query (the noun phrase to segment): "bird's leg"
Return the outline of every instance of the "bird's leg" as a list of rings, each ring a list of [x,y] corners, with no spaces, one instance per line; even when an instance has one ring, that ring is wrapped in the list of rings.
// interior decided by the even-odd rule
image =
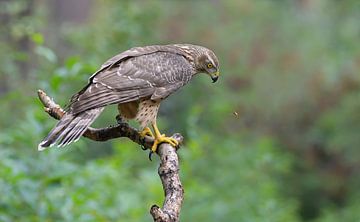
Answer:
[[[145,127],[140,133],[140,136],[143,137],[147,136],[154,137],[153,133],[152,132],[149,127]]]
[[[153,126],[155,136],[153,145],[151,149],[151,153],[156,152],[157,149],[159,144],[164,143],[168,143],[174,147],[176,148],[179,144],[177,140],[173,138],[169,137],[166,137],[165,134],[161,134],[157,126],[156,122],[155,120],[153,124],[152,122],[152,128]]]
[[[145,136],[149,136],[153,138],[154,138],[153,134],[149,127],[144,127],[142,131],[139,132],[141,138],[145,139]],[[142,147],[143,150],[145,150],[148,148]],[[151,157],[149,157],[150,159],[151,161]]]

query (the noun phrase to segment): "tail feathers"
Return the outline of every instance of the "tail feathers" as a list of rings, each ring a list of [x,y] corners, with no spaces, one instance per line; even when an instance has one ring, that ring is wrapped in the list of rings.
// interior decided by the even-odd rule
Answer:
[[[56,143],[58,143],[58,146],[64,146],[78,140],[86,130],[94,121],[105,108],[101,107],[85,111],[75,115],[70,113],[65,114],[62,118],[57,124],[50,132],[46,138],[38,145],[38,150],[41,151],[47,148],[52,146]]]
[[[59,136],[62,132],[71,122],[75,117],[71,114],[65,114],[52,130],[49,133],[46,138],[44,138],[42,142],[38,145],[38,150],[40,151],[45,149],[54,145]]]

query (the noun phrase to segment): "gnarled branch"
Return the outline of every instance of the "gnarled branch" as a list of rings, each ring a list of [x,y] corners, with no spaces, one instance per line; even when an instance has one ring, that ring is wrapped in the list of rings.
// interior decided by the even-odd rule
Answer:
[[[179,164],[178,157],[173,147],[168,144],[159,148],[159,154],[161,161],[158,171],[159,176],[160,176],[165,194],[165,198],[162,210],[156,205],[151,206],[150,212],[156,222],[169,222],[167,221],[175,222],[179,221],[179,216],[183,199],[184,192],[179,176]],[[182,135],[176,133],[173,137],[180,140]]]
[[[157,153],[160,157],[161,162],[158,169],[158,173],[161,179],[165,196],[165,198],[162,209],[156,205],[153,205],[150,210],[151,214],[155,222],[175,222],[179,221],[179,217],[184,195],[184,191],[179,176],[179,163],[176,149],[169,144],[164,143],[159,146]],[[152,137],[148,137],[142,138],[137,130],[126,123],[120,123],[115,126],[111,126],[103,128],[94,128],[90,127],[84,132],[83,136],[96,141],[104,141],[121,137],[127,137],[142,146],[146,149],[150,149],[154,140]],[[48,96],[43,90],[38,90],[38,96],[44,107],[45,111],[52,117],[59,120],[66,112]],[[174,134],[172,137],[179,141],[180,144],[183,140],[183,137],[179,134]]]

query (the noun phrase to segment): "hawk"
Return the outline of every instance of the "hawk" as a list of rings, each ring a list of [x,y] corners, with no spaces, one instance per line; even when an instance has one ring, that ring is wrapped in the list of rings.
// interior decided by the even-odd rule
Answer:
[[[160,133],[156,121],[157,115],[161,101],[163,100],[189,82],[193,76],[199,73],[207,73],[215,83],[219,76],[219,62],[214,52],[207,48],[200,46],[189,44],[173,44],[171,45],[156,45],[141,47],[135,47],[121,53],[113,57],[104,63],[90,78],[88,84],[71,98],[66,113],[39,145],[37,149],[42,150],[57,143],[60,146],[64,146],[78,140],[86,130],[100,114],[107,105],[114,104],[118,104],[118,109],[121,117],[126,120],[135,119],[140,125],[140,132],[141,136],[152,136],[155,140],[150,152],[155,152],[160,143],[168,143],[175,147],[178,145],[177,140]],[[147,127],[151,124],[153,132]]]

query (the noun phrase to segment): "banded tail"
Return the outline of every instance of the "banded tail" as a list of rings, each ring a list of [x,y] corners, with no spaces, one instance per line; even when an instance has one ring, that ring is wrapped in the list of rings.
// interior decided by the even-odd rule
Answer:
[[[86,130],[94,121],[99,115],[103,111],[104,107],[92,109],[76,114],[66,113],[56,125],[50,132],[47,137],[42,140],[38,146],[38,150],[41,151],[47,148],[53,146],[56,142],[59,147],[67,145],[73,142],[78,140],[83,134]]]

